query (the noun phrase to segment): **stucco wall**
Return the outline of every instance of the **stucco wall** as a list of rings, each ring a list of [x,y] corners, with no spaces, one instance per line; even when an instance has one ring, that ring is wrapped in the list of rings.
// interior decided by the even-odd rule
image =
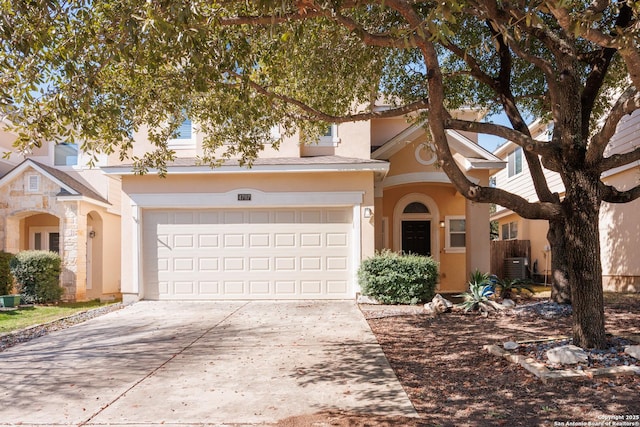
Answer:
[[[634,250],[640,240],[640,198],[632,202],[623,204],[615,204],[603,203],[600,215],[600,232],[601,252],[604,286],[608,290],[640,292],[640,260]],[[638,168],[633,168],[605,179],[606,183],[615,186],[619,191],[627,190],[638,183]]]
[[[435,222],[433,229],[437,228],[439,252],[431,255],[440,262],[440,292],[455,292],[464,290],[466,286],[466,253],[446,253],[445,248],[445,229],[438,226],[440,221],[444,221],[446,216],[455,215],[465,215],[465,199],[455,190],[451,184],[425,184],[415,183],[385,189],[382,205],[383,210],[382,215],[386,220],[387,226],[387,241],[391,250],[400,250],[396,247],[399,236],[394,236],[394,222],[398,220],[393,215],[399,201],[404,197],[411,194],[423,194],[429,197],[438,205],[438,217],[431,220]],[[382,237],[377,240],[382,241]]]
[[[374,254],[374,220],[363,218],[364,207],[374,208],[373,172],[288,173],[248,173],[217,173],[202,175],[168,175],[165,179],[152,175],[140,176],[124,176],[122,182],[124,194],[123,199],[122,232],[122,292],[128,294],[137,294],[139,290],[135,288],[134,280],[139,254],[133,252],[132,235],[134,228],[134,210],[129,194],[196,193],[224,193],[239,189],[252,189],[265,192],[363,192],[363,201],[361,207],[361,257],[365,258]]]

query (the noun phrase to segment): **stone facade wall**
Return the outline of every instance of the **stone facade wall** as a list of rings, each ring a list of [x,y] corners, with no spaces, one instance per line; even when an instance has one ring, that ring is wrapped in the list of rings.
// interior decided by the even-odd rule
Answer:
[[[21,174],[0,188],[0,249],[9,252],[15,253],[29,248],[20,247],[20,220],[35,214],[46,213],[57,217],[60,221],[60,253],[62,260],[62,267],[61,284],[65,289],[64,300],[83,300],[86,296],[86,245],[78,242],[86,243],[86,216],[78,214],[80,201],[58,201],[57,195],[61,190],[60,185],[52,181],[46,176],[29,167]],[[39,189],[35,191],[28,191],[29,176],[39,176]]]

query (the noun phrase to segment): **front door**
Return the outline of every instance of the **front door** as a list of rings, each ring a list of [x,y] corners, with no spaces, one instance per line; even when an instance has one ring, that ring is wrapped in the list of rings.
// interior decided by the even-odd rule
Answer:
[[[405,253],[410,253],[420,255],[431,256],[431,221],[402,221],[402,251]]]

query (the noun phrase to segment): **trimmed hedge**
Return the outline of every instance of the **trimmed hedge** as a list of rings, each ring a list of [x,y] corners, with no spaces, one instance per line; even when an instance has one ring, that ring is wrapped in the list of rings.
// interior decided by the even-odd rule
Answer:
[[[10,262],[14,255],[0,250],[0,295],[7,295],[12,294],[13,290],[13,285],[14,279],[11,273],[10,268]]]
[[[363,294],[371,297],[385,304],[416,304],[422,302],[429,301],[433,298],[438,278],[438,263],[430,257],[415,255],[400,255],[394,252],[387,250],[363,261],[358,272],[359,283]]]
[[[61,260],[59,255],[54,252],[33,250],[35,251],[24,251],[19,253],[11,260],[10,265],[11,271],[14,276],[25,299],[37,302],[52,302],[59,301],[63,294],[64,290],[60,285]]]

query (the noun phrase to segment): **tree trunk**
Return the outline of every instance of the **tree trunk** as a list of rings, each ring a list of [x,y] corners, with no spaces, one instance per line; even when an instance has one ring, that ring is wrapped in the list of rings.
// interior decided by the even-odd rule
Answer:
[[[598,195],[597,175],[591,177],[588,173],[575,172],[563,203],[565,214],[565,227],[564,238],[567,257],[568,275],[571,291],[571,298],[573,306],[573,344],[583,348],[605,348],[606,342],[604,319],[604,309],[599,234],[599,221],[600,199]]]
[[[565,225],[563,220],[550,220],[547,238],[550,244],[551,252],[546,256],[551,256],[551,267],[552,277],[551,300],[560,304],[571,304],[571,292],[567,270],[567,254],[565,242]]]

